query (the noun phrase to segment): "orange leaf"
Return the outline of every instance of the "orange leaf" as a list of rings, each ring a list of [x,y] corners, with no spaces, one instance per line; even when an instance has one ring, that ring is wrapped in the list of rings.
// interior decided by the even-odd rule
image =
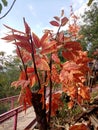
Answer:
[[[64,63],[63,66],[64,70],[68,71],[75,70],[79,70],[79,66],[74,62],[72,61],[68,61]]]
[[[24,71],[21,71],[20,73],[19,80],[25,80],[26,79],[26,75]]]
[[[61,19],[61,25],[64,26],[65,26],[68,21],[68,19],[69,18],[65,17]]]
[[[69,102],[68,103],[68,108],[71,109],[72,109],[73,105],[74,107],[74,103],[75,102],[71,101]],[[76,129],[75,128],[75,130],[76,130]]]
[[[51,21],[50,23],[51,25],[59,27],[60,26],[58,22],[56,21]]]
[[[57,51],[57,46],[55,45],[51,45],[53,46],[49,45],[50,46],[52,46],[50,48],[46,48],[41,51],[42,56],[43,55],[55,52]],[[54,44],[55,44],[55,43],[54,42]],[[47,47],[48,47],[49,46],[47,46]]]
[[[30,76],[30,86],[33,87],[36,81],[36,79],[35,75],[31,75],[33,76]]]
[[[24,88],[28,86],[30,82],[31,81],[25,80],[18,80],[20,81],[15,81],[11,83],[11,86],[15,86],[15,88],[16,88],[20,86]]]
[[[89,88],[87,86],[83,86],[79,88],[78,94],[84,99],[89,100],[90,98],[89,92],[90,92]]]
[[[89,129],[85,124],[81,124],[79,125],[75,125],[70,127],[69,130],[89,130]]]
[[[36,58],[36,64],[37,68],[41,69],[39,70],[44,70],[49,71],[50,69],[48,64],[46,60],[42,58],[38,58],[37,60]]]

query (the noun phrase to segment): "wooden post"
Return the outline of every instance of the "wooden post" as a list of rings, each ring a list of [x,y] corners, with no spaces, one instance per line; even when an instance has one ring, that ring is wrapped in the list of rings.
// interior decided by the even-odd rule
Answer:
[[[17,120],[18,114],[18,110],[14,111],[16,112],[14,120],[14,130],[17,130]]]

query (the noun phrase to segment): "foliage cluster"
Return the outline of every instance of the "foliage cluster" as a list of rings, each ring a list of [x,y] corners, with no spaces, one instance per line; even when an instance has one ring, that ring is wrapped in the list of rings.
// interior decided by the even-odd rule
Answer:
[[[64,105],[61,99],[62,95],[62,93],[65,93],[69,98],[69,100],[66,105],[67,105],[68,109],[72,109],[76,104],[80,106],[84,104],[84,101],[89,101],[90,99],[90,94],[89,87],[85,85],[87,72],[89,71],[89,69],[87,65],[89,61],[88,57],[87,56],[87,52],[84,52],[80,44],[77,40],[79,40],[80,36],[78,34],[79,30],[79,26],[77,24],[77,20],[78,20],[77,16],[74,15],[72,8],[71,9],[71,16],[73,19],[73,23],[69,23],[69,29],[67,30],[68,34],[66,36],[64,32],[60,29],[68,23],[68,18],[64,16],[64,10],[61,11],[61,15],[58,17],[59,16],[54,16],[54,20],[51,21],[50,24],[58,28],[57,33],[55,33],[51,30],[45,30],[43,35],[41,39],[33,32],[31,32],[31,30],[24,18],[25,33],[11,28],[5,25],[5,27],[9,29],[12,32],[3,38],[3,39],[16,45],[16,52],[22,63],[21,70],[19,78],[19,80],[15,81],[10,85],[15,86],[15,88],[21,87],[21,89],[19,99],[20,103],[23,103],[26,110],[26,104],[32,105],[34,106],[36,115],[37,116],[37,120],[40,125],[39,124],[39,129],[42,130],[40,129],[46,130],[47,128],[47,123],[50,123],[50,120],[51,116],[55,116],[57,111],[57,110],[62,109]],[[36,92],[33,92],[32,89],[36,84],[37,88]],[[42,112],[44,112],[45,120],[44,119],[45,122],[42,122],[42,117],[39,116],[43,116]],[[60,57],[64,58],[63,62],[61,61]],[[58,56],[59,52],[61,52],[61,57]],[[48,115],[47,116],[46,111],[49,111]],[[41,103],[43,105],[37,106]],[[42,124],[44,124],[46,123],[46,127]]]

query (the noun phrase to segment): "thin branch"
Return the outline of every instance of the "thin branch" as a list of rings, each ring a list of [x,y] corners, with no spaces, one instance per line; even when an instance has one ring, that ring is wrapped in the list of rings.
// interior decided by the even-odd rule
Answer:
[[[7,12],[2,16],[1,15],[0,19],[2,19],[10,12],[14,5],[16,1],[17,0],[14,0],[11,6]]]
[[[28,77],[26,69],[27,69],[24,63],[20,50],[19,46],[17,44],[17,47],[20,57],[23,67],[25,72],[26,78],[27,81],[28,79]],[[14,32],[12,30],[12,32],[14,36]],[[16,44],[16,39],[14,39],[14,40]]]
[[[39,87],[41,88],[40,78],[39,77],[36,66],[34,54],[34,45],[31,34],[30,35],[30,40],[32,51],[32,55],[31,53],[32,57],[34,66],[34,70],[38,80]]]
[[[51,76],[52,64],[52,53],[50,56],[50,87],[49,100],[49,110],[48,123],[50,123],[51,112],[52,102],[52,81]]]

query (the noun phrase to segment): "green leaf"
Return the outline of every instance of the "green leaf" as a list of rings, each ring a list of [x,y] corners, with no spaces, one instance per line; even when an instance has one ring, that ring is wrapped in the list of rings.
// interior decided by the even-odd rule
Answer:
[[[3,5],[6,6],[8,5],[8,2],[6,0],[2,0]]]
[[[92,4],[93,0],[88,0],[90,1],[86,4],[89,6]]]
[[[2,10],[2,4],[0,2],[0,14]]]

